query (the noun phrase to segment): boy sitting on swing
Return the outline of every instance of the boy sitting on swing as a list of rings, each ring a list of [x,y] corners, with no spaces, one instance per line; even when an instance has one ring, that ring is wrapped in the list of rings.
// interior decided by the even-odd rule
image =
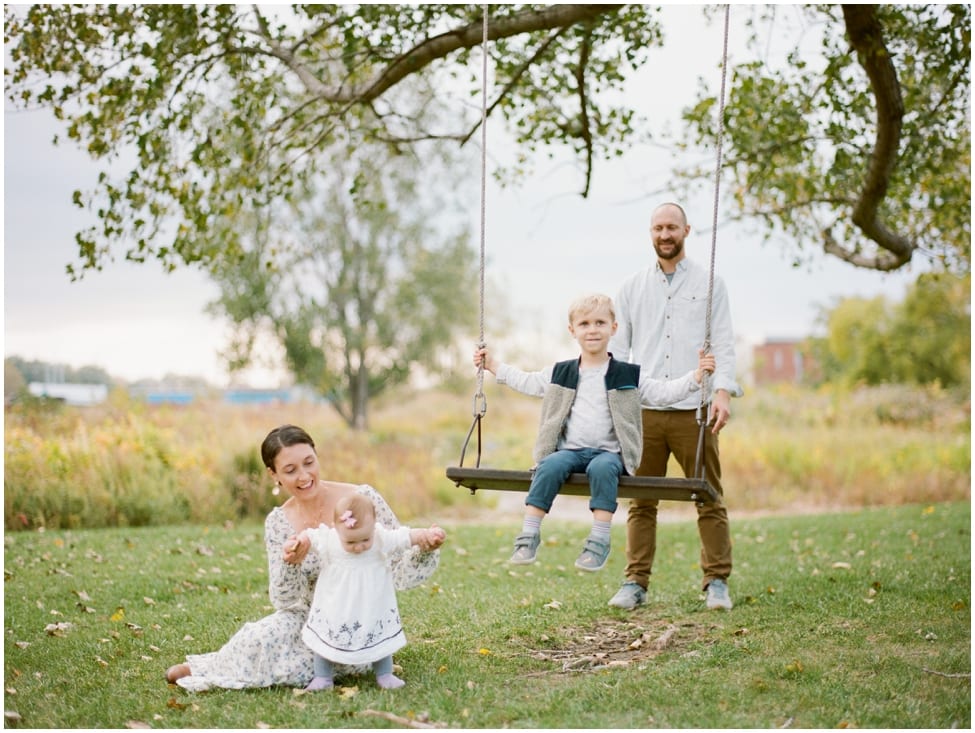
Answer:
[[[619,476],[625,471],[634,475],[642,454],[641,404],[658,408],[675,403],[699,390],[704,371],[714,372],[715,357],[699,351],[699,368],[677,379],[664,381],[640,376],[640,366],[616,360],[608,351],[609,341],[618,328],[611,298],[595,293],[578,299],[569,307],[569,331],[580,345],[580,357],[558,363],[540,372],[525,372],[495,359],[486,347],[475,350],[473,363],[496,375],[496,381],[530,396],[543,397],[539,432],[532,458],[536,463],[528,493],[522,531],[515,539],[511,564],[532,564],[536,559],[542,519],[547,515],[561,487],[571,473],[586,471],[589,483],[593,527],[574,566],[590,573],[603,569],[609,556],[611,520],[616,510]]]

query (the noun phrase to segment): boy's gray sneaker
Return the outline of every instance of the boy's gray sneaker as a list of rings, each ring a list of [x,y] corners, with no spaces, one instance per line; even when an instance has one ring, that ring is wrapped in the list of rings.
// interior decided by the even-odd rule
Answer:
[[[583,550],[575,562],[575,567],[582,570],[592,572],[598,571],[605,567],[610,551],[610,542],[601,542],[589,536],[585,541]]]
[[[706,589],[706,605],[708,609],[721,609],[728,610],[732,609],[733,605],[731,601],[727,584],[722,579],[715,579],[710,581]]]
[[[540,533],[522,533],[517,536],[514,543],[515,550],[509,560],[510,564],[520,565],[533,564],[536,559],[537,549],[540,543]]]
[[[629,610],[641,605],[646,602],[646,591],[639,584],[634,581],[625,581],[617,592],[610,601],[608,605],[623,609]]]

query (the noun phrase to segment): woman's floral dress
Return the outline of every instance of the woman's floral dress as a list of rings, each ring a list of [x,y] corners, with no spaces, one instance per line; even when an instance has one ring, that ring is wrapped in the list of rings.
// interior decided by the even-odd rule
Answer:
[[[203,691],[214,687],[234,689],[265,687],[275,685],[306,686],[313,677],[313,654],[302,640],[301,635],[309,610],[320,568],[318,553],[309,552],[301,566],[291,565],[283,561],[283,543],[296,533],[279,506],[268,514],[265,523],[265,539],[269,568],[269,595],[276,612],[257,621],[246,623],[219,651],[198,655],[188,655],[186,660],[192,673],[178,680],[176,684],[190,691]],[[424,552],[414,545],[392,563],[396,590],[404,590],[417,586],[429,578],[438,566],[439,551]],[[371,499],[375,506],[377,522],[390,529],[398,528],[400,524],[389,506],[375,489],[362,484],[357,490]],[[354,667],[337,665],[336,673],[359,673],[368,671],[368,665]]]

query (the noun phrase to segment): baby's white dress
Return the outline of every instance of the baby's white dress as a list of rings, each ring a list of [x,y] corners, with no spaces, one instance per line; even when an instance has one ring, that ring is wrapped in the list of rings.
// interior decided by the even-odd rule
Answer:
[[[308,619],[302,631],[302,639],[312,651],[331,662],[352,665],[371,663],[391,655],[407,644],[401,622],[390,564],[392,556],[411,547],[410,529],[406,527],[389,530],[376,523],[372,547],[360,553],[350,553],[343,548],[339,531],[324,525],[308,531],[312,548],[320,557],[321,569]]]

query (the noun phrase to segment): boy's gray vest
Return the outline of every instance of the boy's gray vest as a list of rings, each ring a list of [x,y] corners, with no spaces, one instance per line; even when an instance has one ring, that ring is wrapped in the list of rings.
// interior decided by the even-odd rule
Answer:
[[[640,366],[616,360],[610,355],[605,381],[609,407],[615,432],[621,446],[621,455],[626,471],[633,476],[639,464],[642,454],[642,431],[641,398],[639,387]],[[543,399],[538,437],[532,457],[536,463],[556,450],[574,401],[579,380],[579,358],[556,363],[553,369],[551,382],[546,389]]]

